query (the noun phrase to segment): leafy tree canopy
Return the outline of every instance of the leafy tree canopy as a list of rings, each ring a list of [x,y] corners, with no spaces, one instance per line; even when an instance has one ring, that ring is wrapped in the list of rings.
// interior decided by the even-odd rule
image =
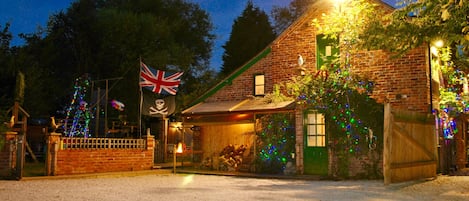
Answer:
[[[258,7],[253,5],[252,1],[248,1],[247,5],[241,15],[234,22],[232,26],[232,31],[229,39],[223,47],[225,51],[222,58],[223,60],[223,65],[221,71],[222,75],[228,75],[236,69],[240,67],[246,62],[257,54],[276,38],[276,36],[270,24],[267,14]]]
[[[294,0],[287,6],[289,7],[284,7],[274,6],[271,12],[271,16],[273,17],[274,23],[274,29],[277,34],[279,34],[285,30],[289,26],[305,12],[306,12],[309,7],[310,6],[316,2],[318,0]]]
[[[40,30],[34,34],[22,34],[27,44],[16,49],[12,57],[14,61],[7,64],[16,73],[19,69],[25,74],[26,84],[26,90],[24,107],[32,114],[51,115],[58,109],[63,109],[70,101],[73,91],[73,80],[86,73],[90,74],[92,80],[100,80],[112,78],[122,78],[109,83],[109,99],[119,99],[127,105],[129,119],[136,119],[138,108],[138,87],[139,58],[149,65],[156,69],[171,71],[185,71],[178,95],[181,101],[176,101],[183,105],[188,103],[192,98],[197,96],[213,78],[215,73],[208,66],[213,41],[212,26],[206,11],[202,10],[198,5],[181,0],[137,0],[133,1],[111,0],[80,0],[73,3],[66,11],[57,13],[51,16],[46,29]],[[91,86],[100,87],[103,91],[105,82],[96,81]],[[14,82],[14,72],[12,76]]]
[[[418,1],[406,0],[401,3],[401,8],[381,18],[375,18],[375,21],[369,23],[367,31],[364,32],[362,37],[368,38],[363,45],[369,48],[384,49],[400,53],[404,53],[413,48],[426,44],[434,45],[435,41],[439,40],[443,40],[446,46],[452,47],[454,61],[458,63],[459,67],[465,71],[468,71],[469,43],[469,5],[466,1],[438,0],[420,0]]]

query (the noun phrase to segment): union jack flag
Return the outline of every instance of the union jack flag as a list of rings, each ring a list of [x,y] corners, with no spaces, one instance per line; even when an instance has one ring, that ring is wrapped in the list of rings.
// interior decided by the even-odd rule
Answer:
[[[167,94],[176,95],[177,90],[180,83],[180,79],[183,73],[181,72],[171,73],[154,69],[141,62],[140,79],[140,86],[148,89],[155,93],[162,94]]]

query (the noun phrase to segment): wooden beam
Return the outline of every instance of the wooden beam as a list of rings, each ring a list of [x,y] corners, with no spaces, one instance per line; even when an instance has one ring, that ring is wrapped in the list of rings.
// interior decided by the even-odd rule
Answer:
[[[392,163],[391,165],[391,169],[399,169],[413,167],[423,166],[430,165],[436,165],[436,160],[431,160],[427,161],[417,161],[401,163]]]
[[[384,184],[387,185],[391,183],[391,166],[392,144],[392,120],[391,107],[390,103],[386,103],[384,109],[384,128],[383,135],[384,141],[383,146],[384,144],[383,151],[383,168]]]

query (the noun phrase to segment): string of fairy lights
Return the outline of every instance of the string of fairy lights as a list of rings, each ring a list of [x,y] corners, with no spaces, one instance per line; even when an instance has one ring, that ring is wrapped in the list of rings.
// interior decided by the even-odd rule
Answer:
[[[75,79],[74,86],[74,93],[70,103],[66,110],[66,116],[64,122],[64,130],[65,136],[70,137],[91,137],[89,131],[89,126],[90,122],[93,117],[92,113],[85,99],[88,89],[90,85],[90,79],[88,75],[84,75]],[[69,124],[70,119],[72,121],[70,125]]]
[[[433,46],[431,47],[432,57],[432,67],[438,76],[439,82],[439,108],[433,110],[436,120],[435,119],[436,128],[441,129],[444,139],[453,139],[455,135],[459,133],[457,122],[458,117],[462,114],[467,114],[469,111],[469,87],[466,73],[458,69],[458,68],[451,59],[451,49],[448,47],[444,47],[438,48]],[[443,43],[440,41],[436,41],[438,42]]]

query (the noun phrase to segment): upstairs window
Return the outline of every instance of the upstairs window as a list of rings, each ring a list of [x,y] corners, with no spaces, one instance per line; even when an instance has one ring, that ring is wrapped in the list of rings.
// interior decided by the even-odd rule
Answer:
[[[254,96],[261,96],[265,95],[265,76],[262,74],[257,74],[259,75],[254,75]]]

